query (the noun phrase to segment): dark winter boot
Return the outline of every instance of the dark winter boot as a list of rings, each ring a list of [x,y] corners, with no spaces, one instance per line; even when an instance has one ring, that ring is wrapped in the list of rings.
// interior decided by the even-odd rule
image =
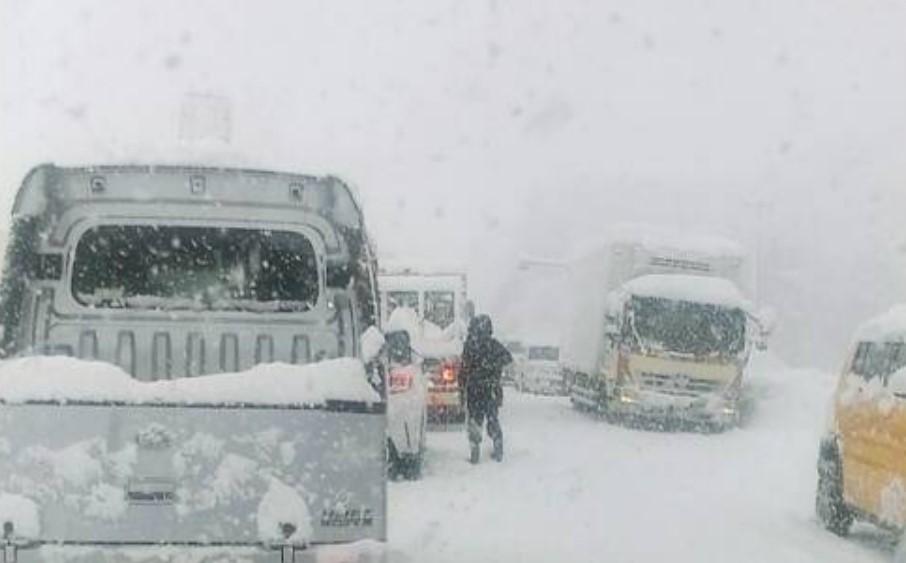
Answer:
[[[471,441],[470,445],[471,449],[470,454],[470,463],[475,464],[479,463],[480,455],[480,444]]]
[[[493,450],[491,456],[496,462],[501,462],[503,458],[503,443],[502,438],[500,438],[493,441]]]

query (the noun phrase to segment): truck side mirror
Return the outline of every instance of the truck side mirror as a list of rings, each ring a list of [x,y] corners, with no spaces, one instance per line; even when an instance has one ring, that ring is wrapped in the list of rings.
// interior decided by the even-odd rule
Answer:
[[[605,324],[604,331],[606,336],[612,339],[616,339],[619,338],[622,332],[621,329],[621,324],[618,317],[608,315],[605,320]]]
[[[753,319],[757,334],[753,339],[756,350],[765,351],[768,347],[768,340],[775,327],[776,321],[776,314],[774,310],[770,308],[762,308]]]
[[[388,356],[391,362],[398,364],[406,365],[412,363],[412,351],[410,337],[408,332],[403,330],[387,333],[385,336]]]

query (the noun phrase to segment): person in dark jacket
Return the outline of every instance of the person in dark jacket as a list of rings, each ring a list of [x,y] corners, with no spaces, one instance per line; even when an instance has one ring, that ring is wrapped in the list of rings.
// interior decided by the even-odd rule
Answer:
[[[487,420],[487,432],[493,443],[492,459],[502,462],[503,452],[503,435],[498,416],[498,410],[502,404],[503,394],[501,379],[503,367],[512,362],[512,356],[502,344],[492,337],[493,329],[490,317],[486,315],[477,315],[470,323],[466,340],[463,349],[460,388],[465,390],[465,400],[468,412],[468,435],[471,449],[470,461],[477,464],[479,460],[483,424]]]

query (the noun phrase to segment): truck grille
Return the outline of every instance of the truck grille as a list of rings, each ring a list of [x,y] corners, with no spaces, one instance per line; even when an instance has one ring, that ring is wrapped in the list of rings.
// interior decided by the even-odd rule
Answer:
[[[716,392],[721,388],[721,381],[691,377],[685,374],[664,374],[648,372],[642,372],[639,377],[640,386],[642,390],[651,391],[674,396],[695,397]]]

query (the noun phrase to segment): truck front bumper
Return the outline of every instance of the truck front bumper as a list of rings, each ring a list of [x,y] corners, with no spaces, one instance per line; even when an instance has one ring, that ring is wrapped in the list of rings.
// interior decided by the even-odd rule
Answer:
[[[661,424],[692,425],[705,425],[725,428],[737,425],[739,421],[739,401],[718,395],[708,395],[697,397],[679,397],[650,392],[644,392],[630,389],[617,392],[611,405],[610,411],[619,417],[636,419]]]

